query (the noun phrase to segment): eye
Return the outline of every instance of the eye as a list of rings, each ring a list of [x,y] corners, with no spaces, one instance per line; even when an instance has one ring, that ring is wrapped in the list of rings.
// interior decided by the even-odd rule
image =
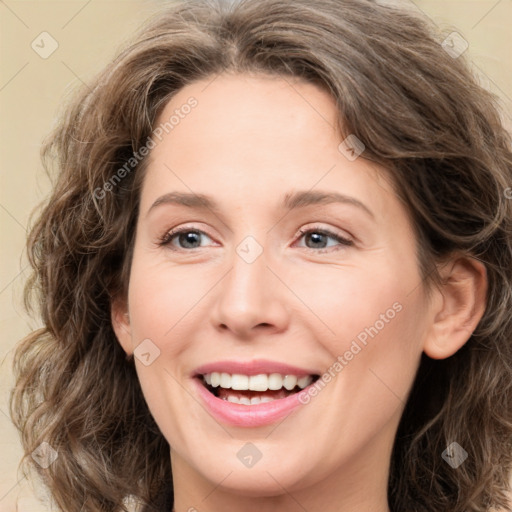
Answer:
[[[333,250],[341,249],[335,245],[348,247],[353,245],[353,241],[343,237],[325,228],[311,228],[307,230],[299,230],[300,235],[299,240],[304,238],[307,244],[300,246],[321,253],[328,252],[329,248]],[[182,227],[167,232],[159,239],[159,245],[168,247],[172,250],[177,250],[196,249],[202,247],[200,238],[205,237],[211,241],[211,238],[204,232],[200,230],[187,227]],[[336,243],[329,245],[328,239],[334,240]],[[179,244],[176,248],[176,242]]]
[[[325,245],[328,241],[329,238],[338,243],[338,247],[331,250],[338,250],[340,249],[339,245],[347,247],[353,245],[353,241],[343,237],[327,229],[313,228],[306,230],[299,230],[300,235],[299,239],[305,238],[306,248],[322,253],[327,251],[325,249],[331,248],[337,244]]]
[[[166,232],[160,240],[159,245],[168,247],[173,250],[188,249],[193,249],[201,247],[200,243],[203,236],[211,240],[211,239],[207,234],[200,230],[194,229],[187,227],[182,227]],[[178,248],[173,243],[175,239],[180,245]]]

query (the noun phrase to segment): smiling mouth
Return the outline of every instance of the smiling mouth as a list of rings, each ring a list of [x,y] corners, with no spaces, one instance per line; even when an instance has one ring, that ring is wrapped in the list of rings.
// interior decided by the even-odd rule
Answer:
[[[208,391],[219,399],[233,403],[245,405],[254,405],[281,399],[297,393],[318,380],[319,375],[306,375],[302,376],[290,375],[285,375],[277,373],[252,375],[232,374],[221,372],[213,372],[197,376]]]

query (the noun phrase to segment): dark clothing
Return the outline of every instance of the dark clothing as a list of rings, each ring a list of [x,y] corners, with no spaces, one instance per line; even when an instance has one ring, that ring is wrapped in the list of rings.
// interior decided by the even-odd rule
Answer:
[[[162,490],[160,494],[156,497],[152,504],[147,506],[143,510],[143,512],[170,512],[173,510],[174,502],[174,498],[173,489],[172,485]]]

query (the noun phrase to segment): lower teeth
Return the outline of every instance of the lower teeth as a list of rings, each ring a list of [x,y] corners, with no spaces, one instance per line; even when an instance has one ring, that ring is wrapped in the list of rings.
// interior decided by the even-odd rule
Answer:
[[[229,396],[227,397],[223,397],[222,400],[227,401],[233,403],[247,405],[254,405],[273,401],[276,399],[269,397],[265,396],[261,397],[251,397],[253,398],[243,397]]]

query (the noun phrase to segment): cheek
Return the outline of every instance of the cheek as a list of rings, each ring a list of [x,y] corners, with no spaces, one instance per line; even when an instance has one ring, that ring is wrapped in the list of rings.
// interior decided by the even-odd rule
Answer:
[[[416,293],[407,294],[393,286],[388,289],[380,288],[378,294],[369,295],[367,300],[360,304],[364,311],[359,311],[354,307],[350,311],[357,320],[351,321],[336,348],[337,354],[342,356],[343,360],[340,383],[343,388],[339,395],[347,398],[346,408],[357,402],[361,415],[360,420],[366,418],[367,423],[377,425],[393,417],[402,409],[415,377],[422,351],[423,341],[427,326],[425,320],[423,299]]]
[[[155,342],[163,347],[172,335],[172,330],[176,328],[182,329],[188,323],[197,321],[198,302],[208,291],[210,286],[207,279],[198,278],[197,270],[194,274],[193,266],[174,266],[159,257],[159,263],[153,263],[150,255],[142,255],[134,259],[130,281],[129,295],[130,315],[132,326],[132,335],[139,337],[155,337]],[[173,348],[165,346],[167,350]]]
[[[129,305],[132,340],[134,349],[142,343],[150,343],[151,363],[146,365],[136,357],[135,361],[137,374],[143,394],[153,417],[167,440],[176,444],[183,444],[186,437],[179,420],[179,411],[185,407],[183,391],[180,381],[184,370],[181,363],[184,353],[190,349],[187,337],[177,335],[180,331],[192,329],[197,320],[194,314],[197,309],[192,306],[197,303],[201,291],[197,287],[197,282],[191,280],[186,271],[178,267],[172,267],[160,257],[158,261],[154,255],[141,252],[135,252],[131,270],[129,290]]]
[[[409,264],[402,260],[388,261],[378,258],[373,261],[368,261],[349,266],[337,266],[329,265],[306,272],[287,275],[288,282],[293,282],[293,291],[307,305],[307,309],[319,320],[318,325],[324,325],[327,333],[324,338],[335,351],[343,350],[351,340],[358,337],[362,341],[375,337],[379,333],[397,331],[410,326],[410,321],[404,321],[410,314],[414,316],[413,326],[418,319],[417,314],[422,311],[417,305],[418,297],[413,291],[421,281],[414,260]],[[304,319],[311,315],[307,313],[306,308],[302,308],[305,314]]]
[[[423,341],[426,331],[426,304],[422,294],[421,278],[413,252],[406,258],[397,254],[389,254],[364,265],[350,268],[340,268],[328,275],[314,288],[312,282],[304,284],[304,289],[311,288],[309,306],[329,329],[321,340],[330,355],[332,372],[343,376],[337,385],[343,385],[345,396],[360,396],[361,403],[371,401],[371,397],[379,396],[381,403],[393,402],[397,404],[405,397],[414,377],[422,350]]]

